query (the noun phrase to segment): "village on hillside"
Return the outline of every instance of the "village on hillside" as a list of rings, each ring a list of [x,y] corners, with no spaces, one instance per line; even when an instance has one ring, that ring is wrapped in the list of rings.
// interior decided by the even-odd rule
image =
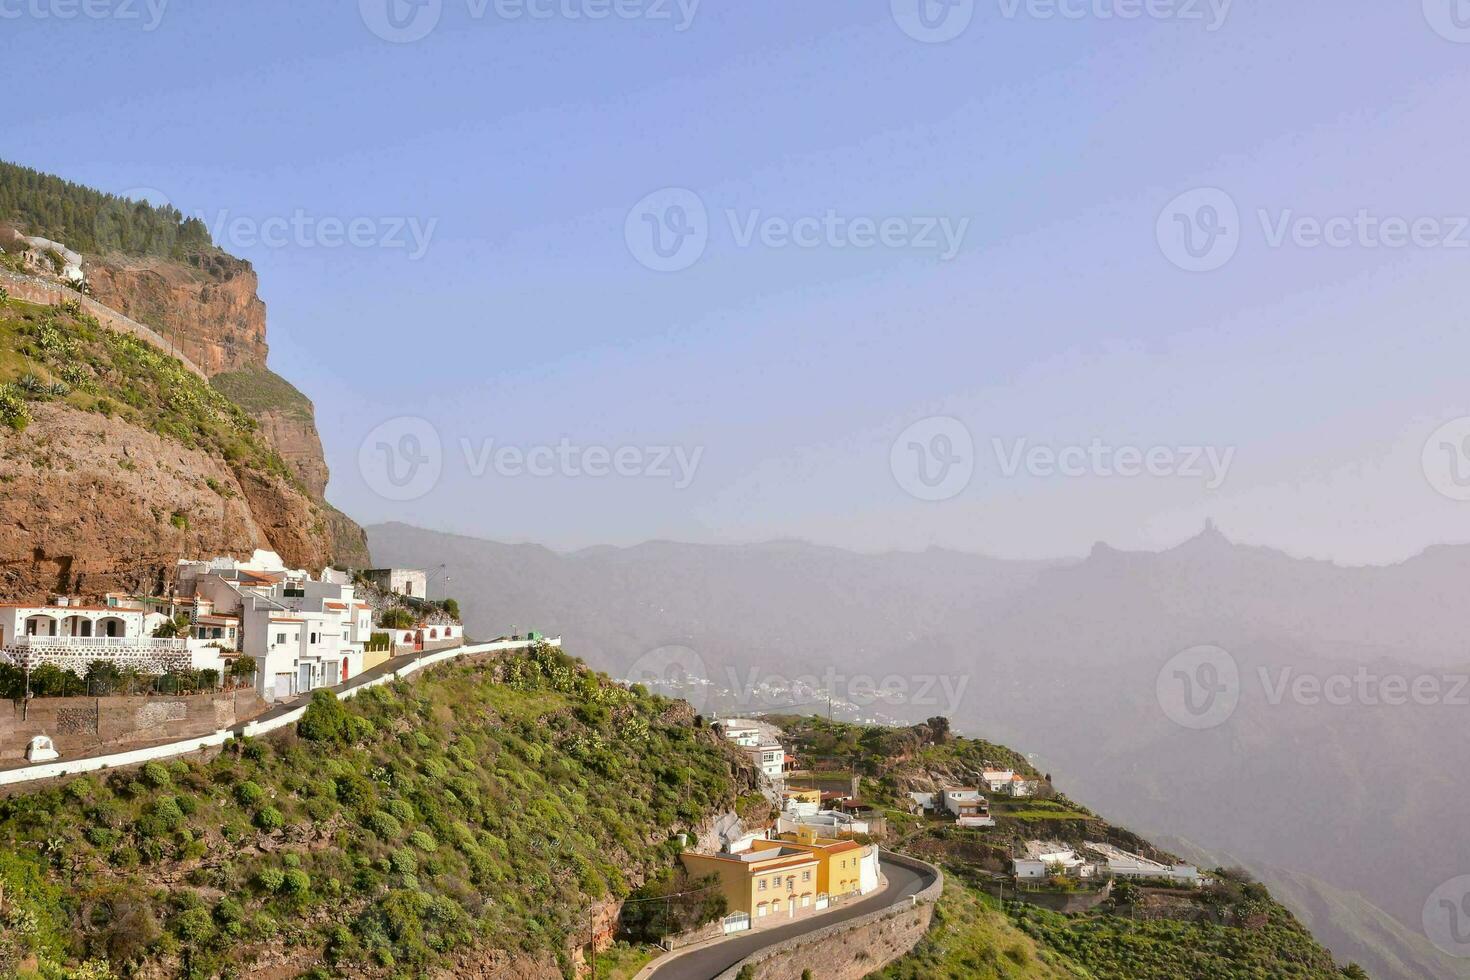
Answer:
[[[58,594],[45,602],[0,604],[0,683],[17,703],[16,716],[0,726],[8,741],[0,747],[0,765],[54,761],[62,737],[84,735],[106,742],[98,714],[78,725],[76,708],[41,711],[42,701],[132,695],[230,693],[234,705],[248,705],[229,721],[246,721],[251,713],[290,703],[315,690],[343,685],[397,658],[459,647],[466,642],[454,600],[428,600],[428,574],[418,569],[387,568],[350,571],[328,567],[315,574],[287,567],[274,552],[256,551],[250,559],[179,560],[172,585],[164,595],[109,593],[97,598]],[[7,744],[17,732],[26,736],[24,746]],[[165,720],[184,722],[185,708],[174,703],[180,717]],[[169,715],[156,709],[139,715]]]
[[[1015,753],[995,747],[995,760],[973,757],[989,744],[950,737],[944,718],[908,730],[882,729],[903,754],[908,747],[897,740],[919,730],[921,740],[890,773],[858,772],[830,744],[863,728],[814,718],[774,717],[715,719],[711,727],[750,756],[777,815],[767,825],[723,825],[716,838],[684,852],[682,862],[693,877],[716,876],[727,902],[724,932],[758,928],[822,911],[879,889],[885,879],[881,856],[897,849],[968,870],[968,879],[1000,897],[1057,910],[1082,911],[1107,901],[1121,882],[1140,908],[1178,913],[1180,891],[1196,892],[1215,882],[1196,867],[1163,854],[1135,836],[1111,826],[1057,792],[1048,777],[1029,769]],[[964,757],[944,750],[964,742]],[[893,762],[874,751],[871,761]]]

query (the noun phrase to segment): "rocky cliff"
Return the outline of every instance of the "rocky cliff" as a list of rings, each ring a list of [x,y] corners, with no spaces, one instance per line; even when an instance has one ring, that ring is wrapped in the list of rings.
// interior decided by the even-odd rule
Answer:
[[[361,567],[370,564],[364,531],[324,500],[329,475],[309,398],[267,368],[266,312],[253,267],[209,244],[206,232],[174,212],[116,198],[0,163],[0,258],[11,299],[0,293],[0,411],[0,460],[0,599],[35,599],[47,592],[154,588],[179,558],[275,550],[293,566],[317,568],[331,562]],[[73,265],[56,260],[79,252],[85,285],[76,282]],[[187,363],[160,356],[176,351]],[[71,291],[81,286],[95,303]],[[122,334],[144,343],[129,346]]]
[[[249,263],[217,251],[194,253],[185,261],[149,256],[136,258],[114,253],[84,258],[83,270],[96,300],[158,330],[210,376],[249,367],[264,367],[267,356],[265,304],[257,297],[258,277]]]

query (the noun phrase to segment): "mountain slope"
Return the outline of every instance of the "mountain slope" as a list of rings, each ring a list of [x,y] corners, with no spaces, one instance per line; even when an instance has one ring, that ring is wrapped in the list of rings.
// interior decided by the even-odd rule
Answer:
[[[267,368],[266,319],[252,266],[214,247],[203,224],[172,209],[119,198],[0,160],[0,267],[23,278],[8,281],[10,290],[50,304],[39,295],[64,284],[85,291],[106,307],[156,330],[159,347],[177,353],[204,372],[225,396],[248,411],[259,439],[285,463],[293,488],[283,496],[304,492],[305,506],[272,500],[251,516],[262,529],[274,525],[285,542],[274,550],[296,554],[316,567],[329,561],[361,567],[371,564],[363,531],[324,500],[328,475],[310,401]],[[56,541],[41,544],[39,556],[12,550],[0,554],[0,561],[13,571],[33,558],[52,565],[89,560],[89,548]],[[0,353],[0,383],[47,373],[48,365],[31,350],[16,346],[13,339]],[[105,529],[115,523],[100,512],[91,515],[93,544],[107,546],[118,556],[130,553],[121,538],[109,543]],[[78,251],[85,284],[67,282],[56,246],[36,242],[41,239]],[[17,584],[29,595],[55,588],[50,571],[40,569]],[[170,554],[179,543],[175,534],[148,541],[147,554]],[[76,479],[90,486],[106,486],[112,474],[98,472],[90,483],[83,472]],[[189,502],[194,509],[210,510],[212,502],[204,494]],[[136,582],[154,577],[147,563],[131,576]],[[47,424],[64,438],[70,438],[67,424]],[[86,455],[77,454],[72,467],[86,469]],[[188,429],[186,419],[173,427],[177,435]],[[254,545],[273,548],[268,534]],[[64,366],[53,359],[49,369],[54,374]],[[233,552],[251,542],[237,539]],[[202,484],[204,466],[194,468]],[[291,543],[295,535],[310,542]],[[134,521],[132,531],[147,526]]]
[[[1470,753],[1464,706],[1450,699],[1457,676],[1470,674],[1463,637],[1470,634],[1470,609],[1458,597],[1470,579],[1470,546],[1441,546],[1394,566],[1351,568],[1232,543],[1215,528],[1164,553],[1126,553],[1100,545],[1082,562],[1019,565],[945,552],[865,556],[791,543],[737,548],[658,544],[557,555],[531,546],[511,546],[392,526],[370,528],[375,550],[395,564],[447,564],[457,594],[484,594],[486,607],[535,610],[520,623],[596,638],[588,657],[618,673],[654,648],[683,643],[707,661],[713,680],[740,696],[750,667],[781,673],[949,678],[964,695],[956,706],[914,705],[912,720],[947,710],[960,730],[981,730],[1032,750],[1083,795],[1140,830],[1205,840],[1267,876],[1300,875],[1337,891],[1336,913],[1317,913],[1318,937],[1343,956],[1369,960],[1355,931],[1387,914],[1395,929],[1374,927],[1376,976],[1413,980],[1421,953],[1420,912],[1439,883],[1470,870],[1470,842],[1459,826],[1470,792],[1449,761]],[[1161,709],[1156,690],[1160,670],[1177,652],[1216,643],[1235,657],[1241,676],[1240,704],[1225,724],[1199,732],[1180,728]],[[1299,703],[1289,693],[1273,696],[1283,679],[1353,677],[1362,669],[1369,677],[1442,678],[1441,704]],[[717,612],[732,595],[739,616]]]
[[[33,923],[1,973],[29,953],[52,965],[106,959],[119,974],[131,963],[148,975],[297,976],[319,966],[336,975],[561,977],[580,953],[591,925],[607,931],[620,901],[650,875],[675,865],[681,832],[697,834],[717,816],[737,808],[756,780],[748,759],[695,721],[687,706],[610,685],[556,650],[542,648],[496,661],[446,665],[342,703],[322,693],[297,730],[235,745],[210,762],[191,759],[71,780],[61,786],[0,800],[0,873],[7,901]]]

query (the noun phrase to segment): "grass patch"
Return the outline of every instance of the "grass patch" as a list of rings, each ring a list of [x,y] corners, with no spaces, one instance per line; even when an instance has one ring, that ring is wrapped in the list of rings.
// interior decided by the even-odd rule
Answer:
[[[222,373],[213,377],[211,383],[221,394],[253,415],[271,411],[279,411],[304,422],[312,422],[314,418],[313,406],[309,399],[288,381],[266,368],[251,368]]]

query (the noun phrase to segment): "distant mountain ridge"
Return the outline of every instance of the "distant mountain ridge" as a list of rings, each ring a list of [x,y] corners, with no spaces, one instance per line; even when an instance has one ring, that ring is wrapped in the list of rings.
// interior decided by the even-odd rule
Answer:
[[[1470,674],[1470,611],[1458,598],[1470,579],[1470,545],[1441,545],[1393,566],[1349,567],[1234,543],[1214,527],[1164,552],[1126,552],[1102,545],[1081,561],[1013,562],[945,551],[864,555],[794,542],[739,546],[652,544],[560,554],[535,546],[499,544],[392,524],[368,528],[375,555],[386,564],[446,564],[452,592],[496,614],[497,631],[513,610],[520,623],[566,634],[600,668],[619,672],[652,649],[680,643],[698,652],[714,671],[739,670],[939,673],[969,679],[954,723],[1036,751],[1041,763],[1116,818],[1148,834],[1175,833],[1232,853],[1274,881],[1293,874],[1320,882],[1336,896],[1312,923],[1317,934],[1344,959],[1368,960],[1354,926],[1389,913],[1405,932],[1376,929],[1378,976],[1414,978],[1425,949],[1403,938],[1418,935],[1421,905],[1439,883],[1470,870],[1470,843],[1460,826],[1470,795],[1450,761],[1470,756],[1470,729],[1456,705],[1297,704],[1289,694],[1273,704],[1262,684],[1296,676]],[[1167,719],[1155,694],[1159,671],[1176,653],[1201,644],[1218,644],[1239,663],[1240,703],[1226,723],[1204,731],[1185,730]],[[1470,977],[1460,961],[1438,957],[1439,977]]]

